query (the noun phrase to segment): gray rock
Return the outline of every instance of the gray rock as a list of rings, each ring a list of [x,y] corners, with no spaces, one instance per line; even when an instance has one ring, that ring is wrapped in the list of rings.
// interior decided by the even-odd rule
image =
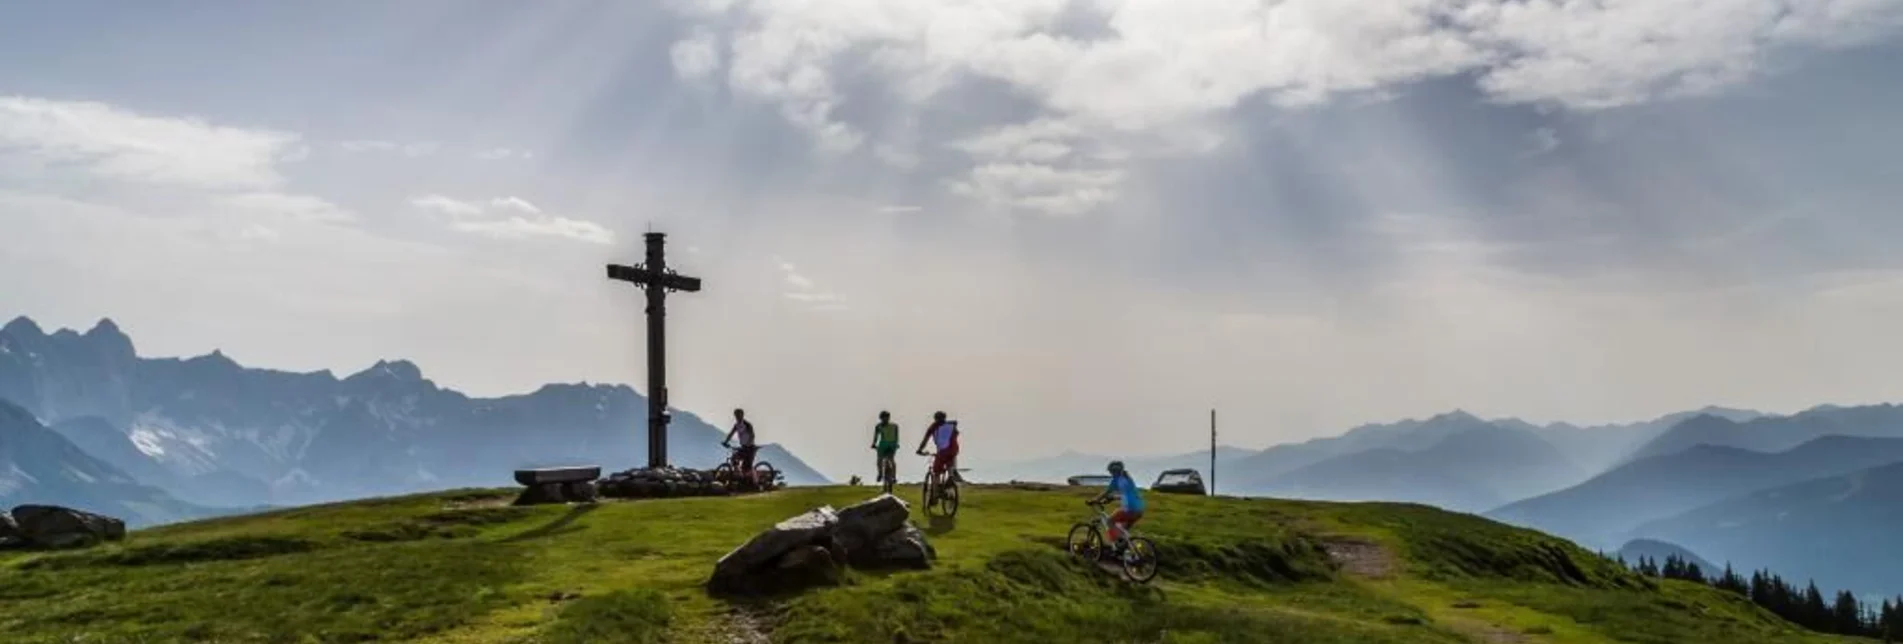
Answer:
[[[874,550],[877,559],[869,564],[873,566],[924,569],[929,569],[936,560],[936,552],[925,534],[915,525],[908,522],[900,529],[891,533],[876,543]]]
[[[518,506],[565,503],[566,499],[563,493],[562,484],[556,483],[542,483],[525,487],[512,504]]]
[[[765,568],[790,552],[810,546],[825,547],[832,544],[834,531],[838,523],[837,515],[830,506],[825,506],[780,522],[771,528],[755,536],[720,559],[709,582],[709,586],[717,590],[740,591],[756,585],[753,578]]]
[[[598,489],[594,480],[582,481],[568,482],[563,485],[563,494],[565,498],[578,502],[595,502],[598,494]]]
[[[21,505],[12,510],[12,520],[17,524],[19,533],[32,545],[50,548],[76,547],[92,545],[104,541],[118,541],[125,537],[125,523],[119,519],[58,506],[38,505]]]
[[[888,493],[843,509],[837,512],[838,522],[837,537],[850,554],[865,550],[885,537],[905,526],[909,515],[908,505],[901,499]]]

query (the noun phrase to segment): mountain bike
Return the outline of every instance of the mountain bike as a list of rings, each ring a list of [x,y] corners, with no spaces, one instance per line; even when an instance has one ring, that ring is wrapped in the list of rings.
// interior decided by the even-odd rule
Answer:
[[[920,455],[927,456],[927,473],[922,484],[922,495],[926,512],[929,516],[935,509],[941,517],[955,517],[959,506],[959,477],[956,469],[948,468],[942,473],[935,470],[932,466],[933,455],[920,451]]]
[[[1159,559],[1154,543],[1147,538],[1135,536],[1131,528],[1125,526],[1122,536],[1111,553],[1105,553],[1104,534],[1110,529],[1110,516],[1104,510],[1107,500],[1092,500],[1085,503],[1094,509],[1096,516],[1091,520],[1077,523],[1073,525],[1067,538],[1067,549],[1072,555],[1094,562],[1105,561],[1107,554],[1113,554],[1127,577],[1137,583],[1147,583],[1156,575]]]
[[[766,490],[778,482],[780,474],[769,462],[762,460],[755,461],[750,476],[740,475],[744,462],[739,448],[723,442],[722,446],[729,449],[728,459],[715,467],[713,474],[714,480],[729,483],[741,483],[757,490]]]
[[[882,485],[883,493],[887,494],[891,494],[896,484],[896,458],[880,458],[878,461],[878,477]]]

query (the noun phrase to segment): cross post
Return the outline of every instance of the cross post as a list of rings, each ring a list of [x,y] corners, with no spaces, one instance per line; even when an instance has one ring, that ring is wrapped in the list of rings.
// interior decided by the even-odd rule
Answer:
[[[701,288],[701,279],[680,275],[666,266],[664,247],[665,233],[649,232],[644,235],[646,250],[645,263],[638,266],[607,264],[607,278],[635,284],[645,290],[648,355],[648,441],[648,467],[658,468],[667,466],[667,428],[669,421],[665,365],[665,297],[671,291],[698,292]]]

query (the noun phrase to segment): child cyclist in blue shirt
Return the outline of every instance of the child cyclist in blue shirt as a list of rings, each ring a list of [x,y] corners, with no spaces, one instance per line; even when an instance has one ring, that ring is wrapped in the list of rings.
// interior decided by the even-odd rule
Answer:
[[[1123,547],[1121,541],[1125,529],[1140,521],[1144,513],[1145,505],[1138,487],[1125,469],[1124,464],[1120,461],[1113,461],[1107,466],[1112,479],[1105,491],[1095,501],[1105,501],[1113,497],[1119,497],[1120,507],[1110,518],[1110,533],[1107,537],[1120,553]]]

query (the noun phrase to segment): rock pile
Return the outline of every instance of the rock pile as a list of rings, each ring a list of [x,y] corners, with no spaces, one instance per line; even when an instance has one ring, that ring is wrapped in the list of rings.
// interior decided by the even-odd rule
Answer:
[[[827,505],[783,521],[757,535],[720,559],[707,583],[712,592],[727,594],[751,594],[772,593],[837,582],[845,566],[864,568],[930,568],[937,555],[922,531],[908,520],[909,510],[904,501],[891,495],[882,495],[838,511]]]
[[[664,498],[702,496],[718,496],[739,493],[777,489],[781,484],[777,481],[768,482],[764,487],[749,484],[743,481],[725,481],[717,479],[713,471],[669,466],[660,468],[640,468],[614,473],[597,483],[600,495],[615,498]]]
[[[20,505],[9,514],[0,512],[0,547],[25,546],[47,548],[62,548],[91,546],[106,541],[117,541],[123,539],[126,533],[125,523],[119,519],[58,506],[44,505]]]

